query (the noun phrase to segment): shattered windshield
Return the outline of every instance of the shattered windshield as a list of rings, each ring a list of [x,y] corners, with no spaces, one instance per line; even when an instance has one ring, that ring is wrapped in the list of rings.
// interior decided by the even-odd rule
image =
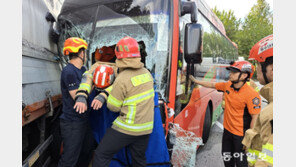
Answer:
[[[70,9],[63,8],[58,20],[61,28],[60,45],[60,49],[62,49],[63,43],[68,37],[77,36],[86,40],[89,44],[88,52],[89,60],[89,67],[93,61],[92,55],[98,48],[114,46],[122,37],[131,36],[137,40],[141,49],[141,54],[145,64],[145,67],[150,70],[155,79],[156,91],[160,93],[164,98],[167,87],[169,52],[169,31],[170,23],[169,19],[170,7],[170,1],[164,0],[131,0],[127,1],[110,1],[103,3],[98,3],[94,5],[90,5],[82,6],[80,10],[77,6],[74,11],[69,13]]]

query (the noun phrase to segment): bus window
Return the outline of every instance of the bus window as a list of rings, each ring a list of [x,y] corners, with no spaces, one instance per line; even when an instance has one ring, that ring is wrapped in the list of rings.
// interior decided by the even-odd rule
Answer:
[[[229,71],[227,70],[226,69],[227,66],[217,66],[215,67],[214,68],[215,76],[212,78],[216,81],[214,82],[223,82],[228,80],[229,76]]]
[[[180,35],[179,48],[178,64],[177,83],[176,99],[175,108],[175,116],[176,116],[186,107],[189,102],[193,88],[191,85],[191,83],[189,80],[187,87],[188,91],[186,93],[186,80],[187,68],[187,64],[184,57],[184,51],[183,53],[184,43],[185,25],[191,22],[191,19],[189,14],[187,14],[179,18]]]

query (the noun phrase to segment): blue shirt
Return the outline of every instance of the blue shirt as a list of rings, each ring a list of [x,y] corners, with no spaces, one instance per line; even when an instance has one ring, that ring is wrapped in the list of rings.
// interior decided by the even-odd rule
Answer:
[[[73,90],[78,89],[81,81],[82,77],[83,74],[86,70],[84,66],[80,69],[79,69],[72,64],[70,63],[65,67],[63,69],[61,75],[61,85],[62,99],[63,107],[62,111],[63,111],[60,117],[62,119],[70,121],[83,121],[88,120],[89,111],[84,112],[86,113],[80,114],[73,109],[75,102],[71,96],[69,92],[69,91]]]

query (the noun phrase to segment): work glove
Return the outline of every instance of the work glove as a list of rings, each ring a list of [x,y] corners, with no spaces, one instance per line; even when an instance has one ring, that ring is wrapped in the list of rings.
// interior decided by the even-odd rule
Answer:
[[[76,102],[81,102],[85,104],[86,105],[87,105],[87,101],[85,97],[83,96],[78,96],[76,100]]]
[[[87,102],[86,97],[82,96],[77,96],[75,100],[75,104],[73,108],[77,110],[75,111],[80,113],[78,114],[84,113],[87,109]]]
[[[106,102],[106,98],[102,95],[100,94],[96,96],[92,102],[91,107],[95,110],[96,110],[100,109],[105,102]]]
[[[100,94],[96,96],[95,99],[98,100],[103,104],[107,101],[106,100],[104,96]]]

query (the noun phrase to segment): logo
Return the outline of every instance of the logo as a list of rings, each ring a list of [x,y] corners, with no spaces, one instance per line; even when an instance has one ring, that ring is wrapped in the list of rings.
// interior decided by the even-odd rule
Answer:
[[[76,85],[76,83],[71,83],[70,82],[69,87],[72,87]]]
[[[255,97],[252,101],[254,105],[259,105],[260,103],[260,102],[259,98]]]
[[[258,54],[259,54],[273,47],[273,41],[271,40],[267,40],[269,41],[266,41],[260,44],[260,49],[259,47]]]

